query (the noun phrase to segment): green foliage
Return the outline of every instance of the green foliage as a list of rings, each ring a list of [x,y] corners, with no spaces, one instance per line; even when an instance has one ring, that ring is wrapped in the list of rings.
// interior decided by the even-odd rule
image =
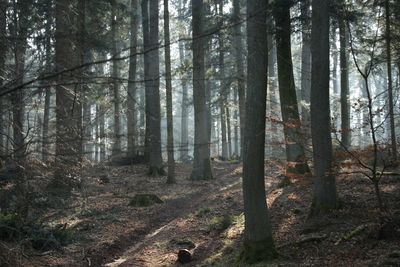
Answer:
[[[8,214],[4,214],[0,213],[0,240],[11,241],[19,238],[21,233],[20,229],[22,225],[22,221],[19,215],[12,213]]]
[[[137,194],[130,200],[129,205],[129,206],[138,207],[147,207],[151,206],[155,204],[160,204],[164,202],[157,196],[152,194]]]
[[[70,243],[74,237],[74,231],[65,227],[67,225],[57,225],[52,227],[43,225],[38,223],[28,223],[21,219],[21,217],[17,214],[4,214],[0,213],[0,240],[7,241],[19,241],[26,240],[35,249],[44,250],[58,249]]]
[[[210,221],[208,228],[209,231],[223,231],[227,229],[233,224],[235,220],[235,216],[225,214],[221,216],[213,216]]]
[[[197,217],[203,217],[211,212],[211,208],[207,207],[202,207],[204,208],[200,208],[199,211],[198,209],[195,215]]]

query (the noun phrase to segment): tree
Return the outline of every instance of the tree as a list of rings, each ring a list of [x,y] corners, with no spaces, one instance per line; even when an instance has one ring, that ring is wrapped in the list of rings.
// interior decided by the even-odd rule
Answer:
[[[179,41],[179,57],[182,70],[181,71],[181,82],[182,90],[181,113],[181,125],[180,148],[180,161],[188,161],[188,155],[189,147],[188,149],[189,142],[188,137],[189,139],[188,128],[189,107],[188,92],[188,76],[186,66],[186,57],[187,57],[183,41]],[[182,23],[183,22],[184,10],[185,9],[183,0],[178,0],[178,15]],[[184,36],[180,36],[181,39]]]
[[[44,81],[45,85],[45,94],[44,113],[43,118],[42,141],[42,158],[44,162],[48,160],[50,145],[49,130],[50,112],[51,90],[51,83],[48,81]],[[45,15],[47,19],[45,26],[45,36],[46,34],[45,41],[45,63],[46,65],[45,70],[45,74],[49,74],[52,70],[53,65],[52,54],[51,49],[52,51],[51,38],[52,34],[51,29],[52,25],[54,22],[54,17],[51,15],[52,11],[52,7],[51,2],[47,2],[45,6]]]
[[[332,172],[332,148],[330,119],[329,84],[330,71],[329,68],[329,0],[312,1],[312,39],[311,43],[312,59],[311,100],[311,127],[313,151],[315,183],[314,188],[314,195],[311,214],[315,215],[338,207],[335,177]]]
[[[235,60],[237,75],[236,73],[237,79],[237,86],[239,102],[240,129],[240,137],[241,135],[240,144],[240,155],[242,154],[244,133],[245,115],[245,78],[243,58],[244,53],[243,48],[242,34],[241,27],[242,23],[239,22],[241,21],[240,14],[240,0],[233,0],[233,20],[235,25],[234,30],[234,40],[233,44],[234,46]]]
[[[159,87],[160,83],[159,66],[159,31],[158,27],[159,17],[159,10],[158,1],[154,0],[152,1],[144,0],[142,3],[142,17],[143,27],[145,59],[145,90],[146,98],[145,96],[146,124],[146,147],[149,159],[149,175],[157,175],[165,173],[162,165],[161,148],[160,110],[160,102]]]
[[[385,27],[386,49],[387,69],[388,81],[388,85],[389,115],[390,123],[391,143],[392,157],[395,162],[397,159],[397,144],[395,130],[394,108],[393,95],[393,88],[392,67],[391,44],[391,34],[390,5],[389,0],[385,0]]]
[[[230,157],[228,146],[227,137],[227,117],[226,108],[227,102],[226,98],[227,96],[225,71],[224,60],[224,41],[222,29],[218,34],[219,64],[218,66],[219,68],[220,90],[219,99],[220,114],[221,126],[222,155],[222,160],[228,160]],[[222,26],[223,24],[223,1],[219,1],[218,10],[218,14],[220,18],[219,25]]]
[[[291,49],[291,41],[290,10],[291,0],[285,0],[274,3],[274,15],[276,27],[276,36],[277,54],[278,72],[279,90],[285,140],[287,164],[287,172],[303,174],[309,172],[306,157],[304,151],[303,142],[304,142],[301,131],[301,126],[297,100],[295,84],[293,72],[293,67]]]
[[[246,114],[252,114],[246,117],[245,128],[243,163],[243,191],[245,223],[245,233],[244,250],[242,254],[242,259],[249,263],[266,260],[276,257],[276,253],[273,240],[266,202],[265,192],[264,171],[265,118],[266,112],[267,70],[268,63],[267,40],[267,27],[266,23],[267,19],[267,1],[247,0],[247,44],[249,53],[247,59],[247,82],[246,105]]]
[[[138,133],[137,128],[137,115],[136,111],[137,107],[136,98],[136,81],[137,59],[136,52],[137,54],[137,41],[138,31],[140,20],[139,7],[139,0],[131,0],[130,21],[130,47],[129,70],[128,84],[127,107],[127,127],[128,155],[132,157],[135,155],[135,147],[137,143],[137,137]]]
[[[208,109],[206,103],[205,80],[204,49],[203,23],[204,25],[203,16],[203,0],[192,0],[192,33],[193,41],[192,45],[193,55],[193,96],[195,124],[194,151],[193,169],[191,175],[191,179],[195,180],[208,179],[213,179],[210,160],[210,152],[208,140]]]
[[[80,95],[75,86],[71,85],[71,81],[76,81],[73,76],[73,73],[66,71],[76,65],[77,59],[72,56],[77,52],[73,49],[75,46],[73,37],[75,34],[74,25],[71,25],[71,19],[73,15],[70,8],[75,2],[71,0],[56,0],[55,11],[56,21],[55,44],[55,56],[56,72],[63,72],[57,76],[56,99],[56,117],[57,121],[56,132],[56,163],[57,167],[56,172],[57,183],[66,184],[71,181],[61,179],[67,177],[65,165],[72,166],[76,165],[80,162],[82,145],[81,134],[81,108]]]
[[[166,91],[167,125],[167,135],[168,165],[168,172],[167,183],[175,183],[175,170],[174,149],[173,126],[173,118],[172,95],[171,59],[170,42],[169,14],[168,0],[164,0],[164,28],[165,50],[165,58],[166,80]]]
[[[14,45],[14,51],[15,67],[14,71],[15,75],[15,84],[20,86],[23,82],[25,73],[25,57],[27,46],[27,42],[29,22],[29,11],[30,1],[23,1],[21,2],[17,2],[14,6],[12,22],[13,34],[15,38]],[[24,114],[25,110],[24,95],[24,91],[22,87],[20,90],[14,90],[11,95],[11,99],[13,118],[12,126],[13,130],[13,150],[14,157],[18,160],[23,160],[26,152],[24,132]]]
[[[348,58],[347,51],[348,47],[347,42],[347,34],[344,16],[340,14],[339,19],[340,56],[340,72],[341,90],[340,94],[341,114],[341,142],[345,149],[349,149],[351,141],[350,115],[349,95]],[[340,13],[343,14],[343,12]]]
[[[111,42],[112,42],[111,46],[112,66],[111,71],[112,71],[111,75],[112,81],[111,85],[112,87],[114,106],[114,129],[113,148],[113,152],[112,150],[113,155],[117,155],[121,153],[121,137],[120,114],[120,101],[119,82],[118,78],[119,74],[119,66],[117,58],[118,54],[117,53],[117,35],[118,31],[117,26],[117,17],[118,13],[116,0],[111,0],[111,32],[112,38]]]
[[[7,52],[7,45],[6,32],[7,28],[6,21],[6,14],[7,0],[0,0],[0,86],[2,86],[4,81],[5,73],[5,63]],[[5,102],[3,98],[0,97],[0,156],[2,156],[6,153],[5,130],[3,116],[4,110],[4,106]]]
[[[301,3],[301,32],[302,36],[301,67],[301,106],[302,124],[308,128],[310,123],[309,105],[310,103],[311,77],[311,28],[310,5],[310,0],[302,0]]]

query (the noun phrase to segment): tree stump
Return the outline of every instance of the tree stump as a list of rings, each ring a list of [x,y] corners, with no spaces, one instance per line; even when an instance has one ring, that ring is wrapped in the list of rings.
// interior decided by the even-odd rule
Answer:
[[[178,256],[178,262],[183,263],[181,264],[189,263],[192,259],[192,255],[189,250],[185,249],[181,249],[180,251],[179,249]]]

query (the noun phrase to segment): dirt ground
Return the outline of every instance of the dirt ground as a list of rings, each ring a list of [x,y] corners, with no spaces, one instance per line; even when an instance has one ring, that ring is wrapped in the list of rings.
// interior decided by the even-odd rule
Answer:
[[[188,179],[192,167],[182,164],[177,164],[177,184],[167,186],[165,177],[152,178],[146,176],[146,167],[142,165],[119,167],[95,166],[84,172],[84,184],[62,207],[49,210],[45,220],[49,223],[62,224],[74,231],[74,241],[60,250],[26,254],[19,260],[21,266],[133,266],[144,267],[181,266],[177,261],[177,251],[185,247],[193,253],[193,260],[183,266],[245,266],[237,261],[240,253],[244,224],[241,185],[241,164],[230,162],[213,162],[214,181],[195,182]],[[383,199],[388,209],[386,227],[381,229],[372,183],[365,178],[353,175],[342,175],[336,180],[342,208],[329,215],[314,219],[308,218],[312,194],[312,182],[310,177],[292,177],[290,184],[282,188],[283,163],[278,161],[267,161],[265,182],[268,196],[267,200],[276,244],[280,257],[273,262],[256,264],[256,266],[400,266],[400,177],[383,177],[381,185]],[[146,207],[133,207],[128,205],[130,199],[138,193],[151,193],[161,198],[164,203]]]

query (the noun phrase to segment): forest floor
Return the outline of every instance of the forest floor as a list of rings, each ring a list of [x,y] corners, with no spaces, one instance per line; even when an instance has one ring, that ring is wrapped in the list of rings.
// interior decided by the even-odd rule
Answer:
[[[151,178],[146,175],[146,167],[142,165],[119,167],[93,166],[85,170],[83,187],[59,207],[46,211],[46,223],[61,224],[74,231],[73,242],[63,248],[40,253],[27,252],[19,260],[20,266],[133,266],[144,267],[181,266],[177,261],[177,253],[180,248],[188,248],[193,254],[193,260],[183,266],[246,266],[238,263],[244,230],[243,203],[241,188],[241,165],[233,162],[213,162],[214,180],[194,182],[188,179],[191,166],[177,163],[177,184],[167,186],[165,177]],[[338,177],[337,184],[339,194],[343,207],[329,215],[313,219],[308,218],[312,194],[312,182],[310,177],[292,177],[290,185],[282,186],[283,161],[266,161],[266,173],[265,182],[268,195],[267,199],[275,242],[280,257],[271,263],[261,263],[254,266],[400,266],[400,177],[383,177],[381,184],[382,196],[389,210],[388,215],[391,219],[384,231],[380,231],[378,212],[371,182],[363,177],[344,175]],[[138,193],[156,194],[164,203],[146,207],[131,207],[128,202]]]

